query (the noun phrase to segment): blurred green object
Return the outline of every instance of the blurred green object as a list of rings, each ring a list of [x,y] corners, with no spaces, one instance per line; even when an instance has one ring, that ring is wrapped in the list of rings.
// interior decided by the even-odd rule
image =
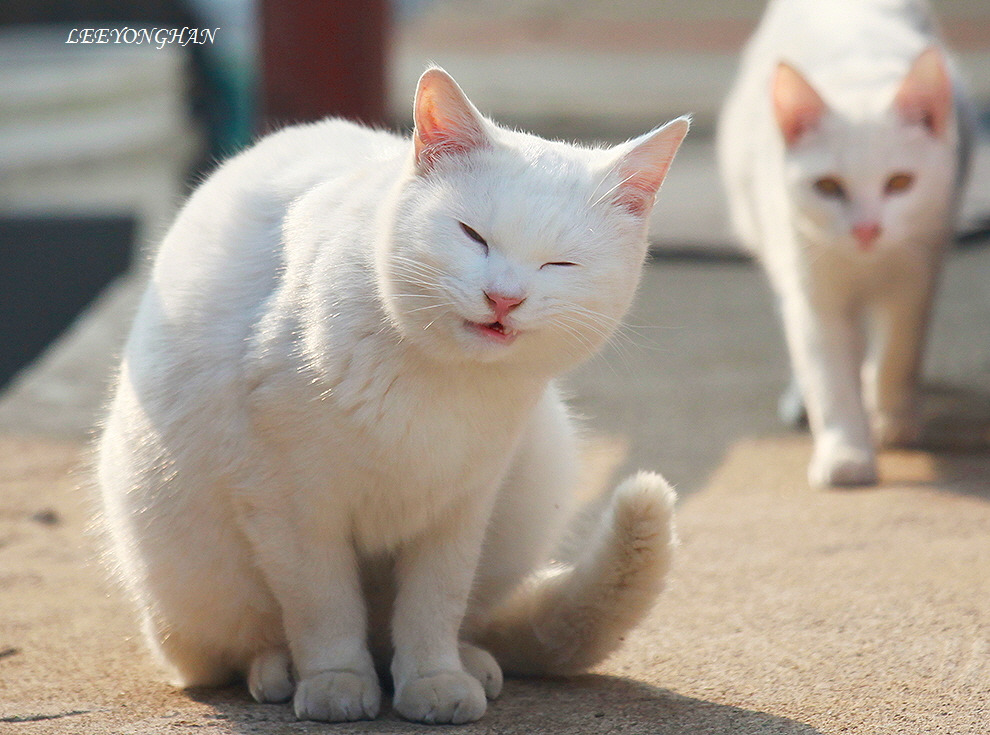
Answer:
[[[216,29],[215,43],[192,46],[193,61],[198,70],[202,87],[194,104],[195,111],[201,116],[206,128],[208,157],[214,161],[229,157],[250,143],[257,127],[256,108],[258,73],[257,48],[257,5],[255,0],[186,0],[186,6],[200,28]]]

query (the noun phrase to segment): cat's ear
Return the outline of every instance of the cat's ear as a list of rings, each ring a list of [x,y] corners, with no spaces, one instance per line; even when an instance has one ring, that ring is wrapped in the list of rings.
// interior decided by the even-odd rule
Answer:
[[[481,115],[467,98],[453,79],[442,69],[435,67],[426,71],[419,80],[414,107],[414,118],[415,128],[413,136],[416,165],[419,172],[424,173],[433,169],[438,161],[445,156],[461,154],[490,144]]]
[[[894,102],[896,110],[907,123],[923,125],[931,135],[938,137],[942,135],[948,125],[952,111],[952,85],[943,54],[937,47],[931,46],[922,52],[916,59],[901,85]]]
[[[807,132],[817,127],[827,108],[820,95],[795,68],[784,62],[779,62],[775,71],[772,86],[772,96],[774,112],[778,126],[788,147],[794,146]]]
[[[614,203],[633,214],[643,216],[647,215],[654,205],[657,195],[677,151],[688,131],[691,119],[686,116],[676,119],[649,133],[621,146],[622,154],[612,168],[620,182],[611,190],[611,198]]]

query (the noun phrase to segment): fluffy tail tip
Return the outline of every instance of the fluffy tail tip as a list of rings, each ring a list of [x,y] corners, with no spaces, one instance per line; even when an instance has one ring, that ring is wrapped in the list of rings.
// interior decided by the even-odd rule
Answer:
[[[673,521],[676,493],[672,486],[660,475],[652,472],[641,471],[619,483],[614,493],[612,504],[615,527],[623,537],[648,543],[652,546],[666,546],[677,542]]]

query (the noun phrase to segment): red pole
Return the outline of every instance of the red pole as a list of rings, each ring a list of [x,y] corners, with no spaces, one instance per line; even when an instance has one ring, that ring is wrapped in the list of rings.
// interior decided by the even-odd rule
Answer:
[[[387,0],[261,0],[261,124],[264,132],[289,123],[318,119],[329,115],[345,117],[370,124],[386,123],[385,96],[385,76]]]

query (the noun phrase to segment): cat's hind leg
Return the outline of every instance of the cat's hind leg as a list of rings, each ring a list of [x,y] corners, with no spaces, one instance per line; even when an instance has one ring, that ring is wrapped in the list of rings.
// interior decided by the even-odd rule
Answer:
[[[248,671],[247,680],[250,693],[257,702],[264,703],[280,703],[289,701],[293,696],[295,688],[291,667],[291,658],[288,650],[281,648],[271,648],[258,653],[252,660]]]
[[[487,699],[495,699],[501,692],[503,684],[503,674],[501,668],[492,655],[485,650],[469,643],[461,642],[459,648],[459,652],[463,668],[483,686]]]
[[[126,587],[138,611],[146,641],[177,687],[222,686],[244,675],[253,653],[282,640],[279,611],[249,558],[248,551],[220,501],[225,487],[202,480],[207,476],[180,451],[167,452],[163,438],[138,406],[129,381],[123,380],[102,439],[98,470],[104,503],[102,520],[109,548],[115,552],[113,572]]]
[[[291,677],[286,684],[289,661],[287,651],[281,660],[280,653],[284,651],[279,617],[265,591],[257,586],[255,579],[240,577],[229,567],[223,577],[229,586],[225,590],[209,592],[205,585],[196,591],[194,579],[179,578],[167,583],[160,579],[147,582],[143,589],[154,592],[158,599],[143,603],[143,629],[151,647],[171,674],[172,681],[182,688],[223,686],[246,676],[254,698],[262,702],[284,701],[283,694],[288,686],[291,695]]]
[[[144,625],[147,638],[165,666],[171,671],[171,681],[176,685],[183,688],[212,687],[224,686],[235,680],[240,672],[223,653],[204,645],[200,640],[190,638],[179,631],[163,629],[147,618]]]

